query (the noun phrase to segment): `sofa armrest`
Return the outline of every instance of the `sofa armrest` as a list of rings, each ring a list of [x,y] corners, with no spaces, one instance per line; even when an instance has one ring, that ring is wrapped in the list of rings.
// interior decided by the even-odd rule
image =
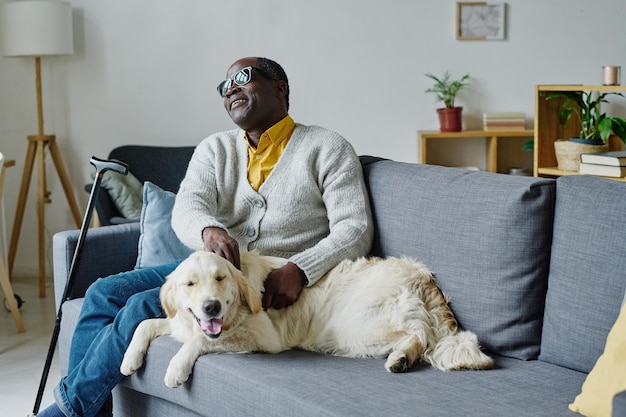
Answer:
[[[613,400],[612,417],[626,417],[626,391],[619,392],[621,393],[616,394]]]
[[[69,299],[83,297],[87,289],[97,278],[104,277],[117,273],[134,269],[138,254],[138,244],[140,233],[140,223],[129,223],[89,229],[86,235],[79,261],[76,266],[75,279]],[[71,230],[56,233],[53,238],[53,266],[55,299],[57,310],[60,305],[80,232],[79,230]]]

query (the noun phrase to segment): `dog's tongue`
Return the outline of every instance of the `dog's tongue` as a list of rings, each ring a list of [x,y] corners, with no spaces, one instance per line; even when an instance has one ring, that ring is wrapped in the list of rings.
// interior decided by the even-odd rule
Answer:
[[[218,318],[212,318],[214,319],[207,320],[203,320],[201,323],[201,327],[203,331],[207,333],[212,335],[216,335],[220,334],[222,330],[223,320],[224,319]]]

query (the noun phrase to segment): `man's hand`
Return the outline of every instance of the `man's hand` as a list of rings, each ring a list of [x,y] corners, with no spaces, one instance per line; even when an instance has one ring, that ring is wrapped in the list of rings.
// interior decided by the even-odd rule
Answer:
[[[202,238],[204,246],[203,251],[212,252],[230,261],[236,268],[240,269],[240,256],[238,244],[236,240],[229,236],[227,232],[220,228],[214,227],[208,227],[202,230]]]
[[[298,299],[307,281],[305,274],[299,267],[292,263],[288,263],[279,269],[272,271],[265,280],[262,304],[265,311],[269,308],[280,309],[291,305]]]

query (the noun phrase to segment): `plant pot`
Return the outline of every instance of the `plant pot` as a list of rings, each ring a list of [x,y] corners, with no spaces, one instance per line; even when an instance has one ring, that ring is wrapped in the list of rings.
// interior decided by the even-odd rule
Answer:
[[[585,139],[573,138],[569,140],[558,140],[554,142],[556,159],[558,164],[558,170],[579,172],[580,156],[583,153],[593,153],[608,152],[608,144],[589,144],[580,141],[588,141]]]
[[[456,132],[462,130],[462,107],[455,107],[451,108],[440,108],[436,110],[438,114],[440,123],[440,130],[443,132]]]
[[[569,138],[569,141],[588,145],[604,145],[604,142],[600,139],[594,139],[574,138]]]

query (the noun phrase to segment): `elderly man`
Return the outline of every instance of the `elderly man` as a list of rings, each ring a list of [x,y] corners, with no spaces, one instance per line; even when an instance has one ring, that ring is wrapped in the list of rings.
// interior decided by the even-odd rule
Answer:
[[[215,252],[239,267],[239,251],[257,250],[262,254],[287,258],[289,262],[283,267],[270,273],[266,279],[263,300],[264,308],[284,308],[296,301],[304,286],[313,285],[326,272],[342,260],[366,255],[370,250],[373,234],[371,214],[359,160],[350,144],[338,134],[320,127],[297,124],[289,115],[289,86],[287,77],[280,64],[265,58],[243,58],[232,64],[227,72],[227,78],[218,85],[218,92],[230,117],[239,128],[211,135],[197,146],[179,190],[172,214],[172,226],[180,240],[193,249]],[[171,264],[136,270],[98,280],[88,291],[72,343],[68,373],[55,389],[56,403],[39,413],[39,417],[62,416],[111,416],[111,391],[122,378],[119,367],[136,326],[144,319],[163,316],[158,299],[158,292],[166,277],[178,265],[179,261]]]

